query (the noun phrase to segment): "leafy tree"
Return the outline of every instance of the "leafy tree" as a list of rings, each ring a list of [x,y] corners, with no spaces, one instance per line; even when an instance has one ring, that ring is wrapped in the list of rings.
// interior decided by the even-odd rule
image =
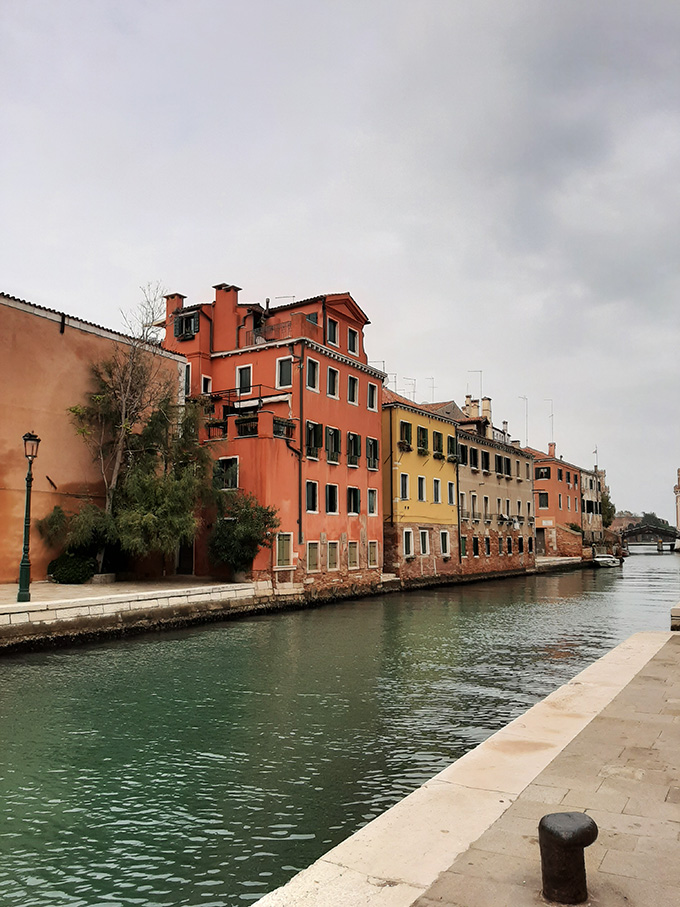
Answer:
[[[276,508],[261,505],[255,496],[243,491],[220,492],[218,499],[218,515],[209,543],[209,552],[212,562],[229,565],[235,573],[249,568],[261,547],[271,547],[273,540],[273,534],[280,524],[277,514]]]
[[[616,508],[611,499],[607,488],[606,487],[602,489],[601,498],[601,505],[603,525],[604,528],[608,528],[612,523],[616,513]]]
[[[669,528],[670,524],[665,520],[657,516],[655,512],[643,512],[640,522],[640,524],[661,528]]]

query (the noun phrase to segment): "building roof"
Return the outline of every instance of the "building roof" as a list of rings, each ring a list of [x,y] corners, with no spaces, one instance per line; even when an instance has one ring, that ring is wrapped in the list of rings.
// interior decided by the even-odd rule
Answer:
[[[528,446],[521,448],[533,456],[536,462],[540,460],[548,460],[555,463],[554,464],[582,472],[594,473],[596,471],[576,465],[557,456],[553,456],[543,451]]]

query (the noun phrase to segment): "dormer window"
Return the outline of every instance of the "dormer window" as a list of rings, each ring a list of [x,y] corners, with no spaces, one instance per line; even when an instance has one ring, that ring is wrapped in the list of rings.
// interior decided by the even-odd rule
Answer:
[[[186,314],[176,314],[174,318],[174,335],[176,339],[184,341],[193,339],[199,330],[199,312],[193,312]]]
[[[353,354],[358,354],[359,348],[359,335],[357,331],[349,327],[348,332],[348,351]]]

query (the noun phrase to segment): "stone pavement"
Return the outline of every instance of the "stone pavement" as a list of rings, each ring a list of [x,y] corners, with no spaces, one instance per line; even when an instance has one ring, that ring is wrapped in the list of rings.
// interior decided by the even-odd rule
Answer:
[[[599,828],[599,839],[585,851],[591,907],[680,907],[680,636],[669,633],[638,633],[619,646],[347,840],[338,845],[281,888],[262,898],[257,907],[498,907],[525,907],[543,904],[537,828],[539,819],[549,812],[582,811],[592,816]]]

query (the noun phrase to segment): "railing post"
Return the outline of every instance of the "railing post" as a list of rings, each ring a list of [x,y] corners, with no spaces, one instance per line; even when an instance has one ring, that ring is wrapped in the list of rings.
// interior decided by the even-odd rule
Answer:
[[[566,812],[546,814],[539,822],[539,840],[543,889],[543,896],[548,900],[563,904],[581,904],[589,897],[587,892],[584,849],[596,840],[598,833],[597,825],[591,817],[582,812]]]

